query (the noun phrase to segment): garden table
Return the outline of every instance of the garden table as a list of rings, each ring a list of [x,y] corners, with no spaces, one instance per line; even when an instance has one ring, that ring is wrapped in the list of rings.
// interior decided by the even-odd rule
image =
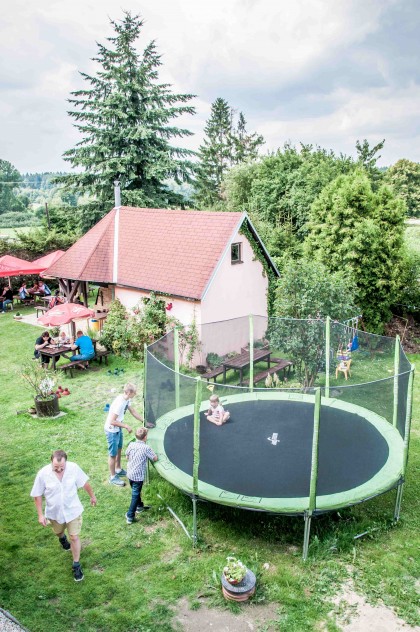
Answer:
[[[245,351],[240,354],[223,362],[223,383],[226,383],[226,370],[231,369],[238,370],[240,374],[240,385],[242,385],[243,379],[243,369],[249,366],[251,361],[249,351]],[[270,359],[271,353],[270,349],[254,349],[253,354],[253,363],[263,361],[267,361],[268,368],[270,368]]]
[[[56,368],[56,363],[58,359],[62,356],[69,360],[68,352],[70,352],[72,356],[76,352],[71,350],[71,344],[60,345],[56,344],[52,344],[47,346],[40,350],[40,354],[50,357],[52,360],[52,369],[55,370]]]

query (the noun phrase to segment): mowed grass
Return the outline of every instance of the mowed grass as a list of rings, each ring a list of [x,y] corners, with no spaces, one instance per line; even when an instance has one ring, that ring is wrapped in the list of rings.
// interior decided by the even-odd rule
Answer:
[[[410,225],[406,227],[405,236],[406,242],[409,248],[414,251],[418,254],[420,254],[420,224],[416,225]]]
[[[226,555],[237,554],[257,575],[256,605],[276,604],[276,629],[289,632],[338,629],[330,599],[348,578],[352,578],[358,590],[374,604],[379,598],[409,624],[419,624],[418,603],[419,539],[420,503],[417,491],[420,466],[420,386],[415,383],[413,427],[401,518],[397,525],[391,524],[395,496],[393,492],[358,506],[314,519],[308,562],[301,561],[303,522],[302,517],[282,517],[241,511],[207,503],[198,504],[199,543],[195,550],[165,505],[169,505],[192,530],[192,501],[159,477],[153,469],[143,498],[154,507],[133,525],[126,525],[124,515],[129,505],[129,488],[119,489],[108,485],[107,454],[103,429],[105,403],[110,402],[128,379],[142,385],[143,365],[112,358],[109,368],[125,367],[123,376],[109,376],[105,367],[62,379],[62,385],[70,387],[71,395],[59,401],[66,416],[56,420],[40,420],[23,413],[33,401],[19,376],[19,366],[32,355],[34,341],[41,330],[15,321],[10,313],[0,316],[1,337],[0,360],[2,439],[0,446],[1,515],[0,524],[0,605],[19,619],[32,632],[79,631],[128,632],[169,631],[177,629],[174,620],[178,601],[185,596],[193,609],[204,601],[208,606],[237,612],[250,606],[227,603],[221,595],[219,579]],[[82,562],[86,579],[78,584],[72,580],[70,554],[61,550],[50,530],[38,525],[30,490],[37,470],[47,463],[52,449],[63,448],[88,474],[99,501],[96,508],[90,507],[84,491],[79,492],[85,507],[82,535]],[[367,535],[354,541],[355,535],[368,531]],[[244,461],[244,468],[253,465]]]

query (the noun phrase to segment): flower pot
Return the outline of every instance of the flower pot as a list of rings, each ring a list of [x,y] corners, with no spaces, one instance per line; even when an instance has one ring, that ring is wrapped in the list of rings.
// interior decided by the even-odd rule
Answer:
[[[38,394],[34,399],[36,412],[38,417],[53,417],[59,414],[59,403],[57,394],[52,394],[49,399],[44,399]]]
[[[207,370],[207,367],[203,365],[197,365],[196,368],[197,373],[200,374],[205,374]]]

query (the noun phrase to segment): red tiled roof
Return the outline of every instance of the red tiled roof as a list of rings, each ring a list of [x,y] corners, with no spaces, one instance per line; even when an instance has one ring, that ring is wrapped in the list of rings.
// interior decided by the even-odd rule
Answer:
[[[243,213],[229,212],[213,212],[121,207],[118,213],[115,208],[78,241],[55,263],[44,273],[51,276],[96,282],[110,283],[190,298],[200,299],[224,251],[245,217]],[[117,232],[118,249],[117,278],[113,279],[114,245],[114,236]]]

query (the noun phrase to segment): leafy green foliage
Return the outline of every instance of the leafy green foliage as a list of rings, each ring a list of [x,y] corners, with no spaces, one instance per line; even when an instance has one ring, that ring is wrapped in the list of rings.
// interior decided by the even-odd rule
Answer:
[[[0,257],[4,254],[11,254],[15,256],[30,260],[35,259],[58,249],[67,250],[76,240],[78,235],[67,234],[54,230],[48,231],[43,228],[33,228],[29,231],[17,230],[16,233],[17,237],[12,242],[7,239],[0,240]]]
[[[229,169],[234,165],[257,159],[259,147],[264,143],[263,137],[256,134],[247,134],[245,116],[240,112],[237,126],[233,125],[234,111],[225,99],[218,98],[212,105],[210,117],[207,122],[204,130],[206,135],[203,143],[198,150],[199,162],[195,184],[195,191],[194,200],[196,205],[202,208],[213,208],[219,206],[223,198],[222,189],[222,181]]]
[[[375,146],[371,148],[367,138],[362,141],[364,142],[356,141],[356,149],[358,157],[358,162],[360,166],[362,166],[370,178],[373,188],[376,189],[383,176],[382,171],[375,165],[381,156],[376,154],[381,151],[385,143],[385,138]]]
[[[359,169],[353,173],[338,178],[325,188],[312,206],[310,220],[308,224],[309,232],[305,245],[307,254],[323,262],[330,272],[345,270],[350,274],[357,288],[356,301],[362,312],[367,330],[379,333],[382,329],[382,324],[390,319],[390,308],[400,290],[405,258],[404,239],[404,203],[396,197],[388,187],[382,185],[378,191],[374,192],[370,181],[364,170]]]
[[[268,233],[275,227],[289,226],[293,232],[301,239],[305,233],[305,226],[311,205],[325,186],[339,175],[354,169],[354,163],[350,158],[339,156],[318,147],[314,149],[311,145],[302,145],[300,152],[290,144],[286,144],[274,154],[261,159],[258,163],[242,165],[231,170],[227,176],[224,185],[227,209],[233,211],[247,211],[256,225],[266,224]],[[270,239],[266,244],[271,252]]]
[[[0,214],[14,212],[20,212],[24,210],[28,204],[28,200],[19,194],[18,192],[22,177],[17,169],[8,161],[0,159]]]
[[[103,327],[100,343],[117,355],[129,357],[131,349],[131,340],[129,328],[129,315],[126,309],[118,299],[115,299],[110,306],[109,312]]]
[[[143,358],[144,344],[149,345],[164,334],[169,320],[166,315],[165,302],[152,292],[149,297],[142,299],[130,314],[117,298],[111,304],[109,313],[104,325],[100,341],[105,347],[111,350],[117,355],[128,357]]]
[[[295,322],[279,319],[272,319],[268,335],[272,348],[281,348],[289,359],[294,362],[296,375],[305,388],[313,385],[325,359],[325,317],[329,316],[334,320],[342,321],[355,315],[355,288],[353,283],[343,271],[331,273],[320,262],[304,260],[297,262],[291,262],[278,281],[275,305],[275,312],[277,316],[297,319]],[[338,340],[331,339],[331,348],[338,346]]]
[[[387,170],[385,176],[385,181],[390,184],[399,197],[405,201],[407,209],[407,214],[411,217],[420,217],[420,164],[406,159],[401,159]]]
[[[189,159],[195,152],[169,144],[172,138],[181,138],[192,134],[189,130],[174,126],[170,121],[186,114],[194,114],[194,108],[188,104],[194,95],[172,93],[169,84],[158,84],[158,69],[162,62],[154,42],[148,44],[141,55],[137,51],[136,46],[144,21],[126,11],[121,22],[110,21],[116,35],[109,38],[110,48],[98,43],[98,53],[95,60],[101,68],[95,76],[81,73],[83,78],[90,86],[72,93],[70,101],[74,109],[69,112],[83,138],[75,147],[65,152],[64,157],[74,168],[81,169],[78,173],[68,174],[56,179],[71,190],[81,189],[94,196],[97,212],[103,215],[112,206],[114,181],[121,181],[122,201],[126,204],[138,204],[149,207],[167,207],[182,202],[182,198],[163,183],[170,177],[177,182],[188,181],[193,171],[193,166]],[[93,224],[97,217],[90,216],[89,221]]]

